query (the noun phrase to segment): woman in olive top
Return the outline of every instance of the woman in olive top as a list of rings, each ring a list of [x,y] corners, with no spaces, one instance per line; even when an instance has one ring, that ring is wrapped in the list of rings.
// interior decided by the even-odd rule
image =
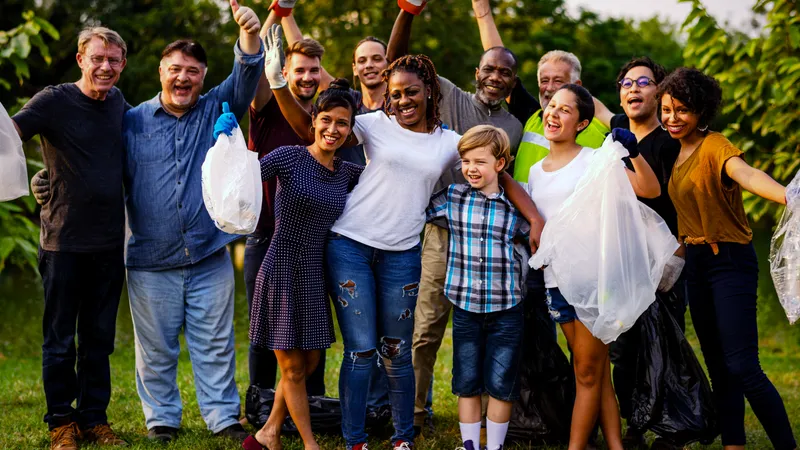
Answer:
[[[679,236],[687,245],[685,273],[691,314],[712,382],[721,424],[722,444],[727,449],[744,448],[746,442],[744,428],[745,396],[775,449],[796,449],[796,444],[782,399],[761,368],[758,355],[758,339],[756,315],[758,270],[756,256],[751,241],[752,235],[742,203],[742,189],[785,205],[785,188],[763,172],[748,165],[742,157],[743,153],[721,134],[707,129],[720,107],[722,93],[717,81],[695,69],[678,68],[659,85],[662,122],[672,137],[680,141],[681,149],[669,182],[669,193],[677,211]]]

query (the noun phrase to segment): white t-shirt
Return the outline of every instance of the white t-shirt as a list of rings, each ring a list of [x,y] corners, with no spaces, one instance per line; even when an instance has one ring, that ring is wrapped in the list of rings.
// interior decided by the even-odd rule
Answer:
[[[435,184],[445,170],[454,167],[460,162],[457,150],[457,144],[461,136],[453,131],[438,129],[432,134],[414,132],[401,127],[393,116],[387,116],[382,110],[357,116],[353,130],[356,136],[363,145],[369,163],[361,175],[358,183],[348,198],[344,211],[334,225],[332,231],[377,249],[395,251],[407,250],[419,243],[419,236],[425,224],[425,210],[428,205]]]
[[[553,172],[545,172],[542,168],[542,160],[532,166],[529,173],[527,189],[539,212],[545,221],[559,210],[561,206],[574,191],[577,184],[588,168],[592,153],[596,150],[585,146],[573,160],[563,167]],[[548,289],[557,287],[555,276],[550,267],[545,267],[544,272],[545,285]]]

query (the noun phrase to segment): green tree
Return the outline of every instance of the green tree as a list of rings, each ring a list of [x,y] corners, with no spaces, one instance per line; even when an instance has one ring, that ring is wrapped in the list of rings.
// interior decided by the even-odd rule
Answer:
[[[23,23],[7,31],[0,31],[0,70],[8,66],[13,66],[13,77],[5,78],[0,75],[0,88],[10,90],[13,84],[20,85],[30,77],[30,69],[27,61],[34,47],[48,65],[51,60],[47,46],[42,35],[47,34],[53,39],[59,39],[59,33],[49,22],[35,15],[33,11],[25,11],[22,15]],[[31,195],[15,201],[0,203],[0,230],[4,230],[0,238],[0,273],[8,263],[21,267],[27,265],[35,270],[37,266],[37,248],[40,229],[30,219],[36,209],[36,204]],[[29,159],[29,164],[35,168],[42,166]],[[12,112],[16,108],[16,104],[8,104],[8,109]]]
[[[798,0],[758,0],[753,9],[756,14],[765,14],[766,23],[759,35],[752,37],[740,32],[732,32],[724,29],[709,15],[700,2],[695,0],[692,4],[692,10],[682,26],[688,37],[684,52],[685,62],[715,77],[721,84],[724,96],[723,117],[718,124],[732,142],[747,153],[747,161],[786,184],[800,167],[800,67],[800,16]],[[765,216],[773,217],[782,210],[778,205],[746,192],[745,208],[756,221]]]

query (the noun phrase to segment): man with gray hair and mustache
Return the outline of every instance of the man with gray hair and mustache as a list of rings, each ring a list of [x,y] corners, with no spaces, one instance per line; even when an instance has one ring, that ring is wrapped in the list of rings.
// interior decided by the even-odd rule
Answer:
[[[41,232],[38,262],[44,290],[42,377],[47,408],[44,418],[50,429],[51,449],[76,450],[80,439],[102,445],[127,445],[109,427],[106,413],[111,394],[109,355],[113,352],[117,312],[124,275],[123,247],[124,231],[122,119],[127,104],[121,92],[115,86],[126,64],[127,45],[119,34],[105,27],[90,27],[79,33],[76,59],[82,75],[77,82],[50,86],[35,95],[12,119],[23,141],[40,134],[46,175],[39,180],[52,194],[40,209]],[[34,184],[34,195],[41,188]]]

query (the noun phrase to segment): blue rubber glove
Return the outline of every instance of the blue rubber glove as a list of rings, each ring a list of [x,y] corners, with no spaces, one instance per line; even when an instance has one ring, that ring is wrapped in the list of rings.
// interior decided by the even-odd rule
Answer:
[[[222,102],[223,113],[217,120],[214,126],[213,136],[215,140],[218,138],[219,134],[223,133],[231,137],[233,129],[238,128],[238,122],[234,114],[230,112],[229,106],[227,102]]]
[[[620,143],[628,150],[630,158],[634,158],[639,156],[638,143],[635,135],[630,131],[626,129],[620,128],[614,128],[611,133],[613,140]]]

